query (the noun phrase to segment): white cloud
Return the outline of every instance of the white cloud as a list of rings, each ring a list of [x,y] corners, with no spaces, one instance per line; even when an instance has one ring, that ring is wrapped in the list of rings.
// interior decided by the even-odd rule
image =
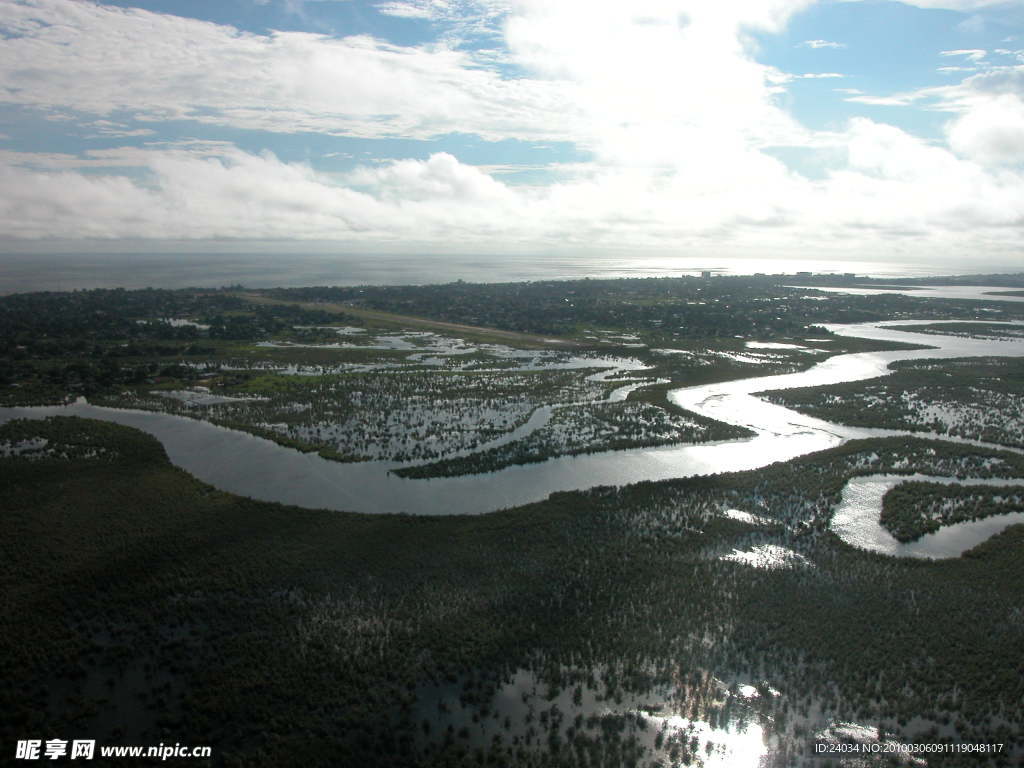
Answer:
[[[380,14],[403,18],[410,18],[431,19],[436,18],[436,11],[430,6],[419,6],[405,2],[385,2],[374,6]]]
[[[327,185],[306,167],[285,164],[268,155],[258,156],[235,151],[215,158],[176,152],[150,154],[147,179],[134,182],[125,177],[88,175],[75,171],[41,172],[10,166],[0,169],[0,186],[18,191],[0,201],[0,216],[11,236],[34,238],[203,238],[292,237],[297,231],[328,232],[335,238],[374,222],[375,202],[357,192]]]
[[[383,167],[361,168],[348,175],[345,180],[357,187],[367,187],[375,190],[380,198],[392,201],[486,201],[509,200],[511,196],[510,190],[479,169],[461,163],[451,154],[442,152],[431,155],[427,161],[409,160],[397,160]]]
[[[804,143],[807,134],[776,102],[773,84],[778,72],[755,61],[744,34],[746,29],[779,29],[789,15],[808,4],[804,1],[713,4],[691,0],[602,5],[600,12],[584,0],[567,0],[557,3],[523,0],[508,20],[506,30],[510,61],[539,76],[567,83],[582,114],[575,132],[603,163],[626,166],[683,168],[706,163],[710,151],[724,164],[740,161],[755,148],[769,144]]]
[[[510,10],[505,0],[404,0],[402,9],[466,29],[466,19],[487,26],[505,18],[508,51],[471,53],[441,45],[400,47],[367,37],[334,38],[292,31],[258,35],[197,20],[128,9],[59,0],[25,0],[0,6],[0,29],[11,35],[0,49],[0,101],[42,109],[68,120],[84,114],[104,121],[126,113],[136,121],[113,136],[170,118],[254,130],[426,139],[453,132],[476,134],[485,139],[559,140],[615,157],[657,148],[658,159],[635,157],[636,163],[660,162],[683,146],[697,146],[703,133],[718,134],[724,126],[735,126],[746,145],[804,142],[803,131],[774,101],[776,90],[766,86],[773,72],[753,59],[745,30],[779,30],[789,17],[815,0],[744,0],[718,5],[689,0],[595,7],[581,0],[565,0],[556,4],[522,0]],[[507,60],[530,75],[504,78],[496,67]]]
[[[776,86],[782,86],[797,80],[808,79],[831,79],[844,78],[845,75],[838,73],[805,73],[799,74],[782,72],[777,70],[766,73],[766,80]],[[780,92],[785,89],[779,88],[772,88],[773,92]]]
[[[986,8],[1012,5],[1016,0],[900,0],[905,4],[925,9],[939,9],[966,12]]]
[[[500,38],[502,22],[510,10],[514,0],[387,0],[373,6],[382,15],[404,18],[429,20],[443,30],[442,40],[452,47],[459,47],[466,39]]]
[[[317,172],[303,164],[282,162],[272,155],[244,153],[228,145],[162,146],[97,151],[77,162],[65,155],[29,158],[0,155],[0,228],[12,238],[331,240],[349,244],[417,244],[420,249],[486,248],[493,244],[557,250],[579,248],[737,249],[748,254],[810,249],[823,253],[853,255],[877,248],[891,253],[898,235],[902,252],[921,256],[954,252],[970,242],[994,250],[1016,248],[1024,218],[1024,177],[1018,172],[987,173],[978,165],[888,126],[861,119],[827,140],[847,157],[838,169],[817,182],[798,176],[764,153],[742,154],[734,164],[721,164],[721,147],[707,146],[709,160],[701,166],[696,155],[684,168],[666,169],[576,164],[563,181],[543,187],[512,187],[444,152],[423,160],[399,160],[337,176]],[[84,172],[92,166],[145,162],[135,178]]]
[[[284,163],[270,153],[250,154],[227,145],[197,147],[127,148],[92,152],[85,158],[56,154],[0,153],[0,187],[9,193],[0,198],[0,221],[7,237],[35,239],[44,238],[244,239],[337,240],[376,242],[416,238],[440,240],[458,235],[477,242],[489,233],[515,231],[522,223],[525,201],[490,176],[441,152],[424,161],[404,160],[373,168],[363,168],[345,177],[345,184],[302,163]],[[103,175],[83,171],[120,164],[141,170],[134,177]]]
[[[179,160],[202,159],[212,159],[234,156],[238,150],[231,142],[190,140],[180,142],[150,142],[139,147],[129,146],[101,149],[88,149],[77,155],[68,153],[40,153],[9,150],[0,150],[0,160],[5,165],[46,170],[61,169],[106,168],[148,169],[156,159],[174,158]]]
[[[399,47],[366,37],[336,39],[294,32],[259,36],[212,24],[137,10],[43,0],[0,6],[0,22],[16,34],[0,51],[0,98],[68,115],[89,113],[103,119],[125,112],[144,124],[174,118],[251,129],[427,138],[455,131],[496,139],[564,140],[596,153],[603,164],[688,166],[711,147],[721,147],[727,161],[765,145],[807,142],[806,132],[776,104],[771,68],[755,62],[744,34],[749,29],[779,30],[789,16],[814,0],[742,0],[720,6],[689,0],[595,7],[581,0],[553,4],[524,0],[511,9],[498,0],[408,0],[402,7],[435,19],[459,15],[491,20],[506,17],[507,51],[471,54],[442,46]],[[506,79],[491,64],[508,60],[528,76]]]
[[[808,40],[801,43],[802,46],[809,47],[813,49],[829,48],[836,49],[847,48],[846,44],[832,41],[817,39],[815,40]]]
[[[150,128],[132,128],[125,124],[102,119],[86,123],[82,122],[83,127],[88,127],[96,129],[96,133],[86,138],[125,138],[147,136],[155,135],[156,131]]]
[[[939,69],[944,72],[963,71],[972,71],[976,73],[955,84],[922,88],[918,90],[884,96],[861,95],[853,94],[845,100],[852,102],[892,106],[909,106],[914,105],[936,111],[963,113],[1002,94],[1014,95],[1024,99],[1024,65],[986,65],[973,69],[948,67]]]
[[[0,46],[0,98],[39,107],[61,121],[83,112],[97,129],[132,131],[172,116],[236,127],[422,138],[457,129],[491,139],[566,140],[591,153],[589,161],[559,166],[547,185],[513,186],[499,179],[509,166],[472,167],[449,153],[383,162],[334,175],[220,142],[155,143],[70,154],[0,153],[0,231],[19,238],[94,238],[319,240],[437,249],[529,246],[534,249],[639,248],[773,254],[796,251],[860,256],[870,252],[939,255],[965,248],[1011,251],[1021,242],[1024,181],[1019,165],[1019,122],[1024,67],[992,67],[959,83],[887,97],[889,104],[923,104],[952,113],[948,150],[890,126],[863,119],[835,132],[808,131],[785,110],[782,88],[793,79],[842,77],[837,73],[786,74],[756,61],[749,30],[778,30],[811,0],[740,0],[716,5],[698,0],[638,0],[632,4],[522,0],[510,9],[497,2],[472,3],[481,25],[505,18],[506,48],[489,54],[470,54],[444,45],[401,47],[365,37],[337,39],[301,33],[248,34],[226,27],[129,9],[37,0],[0,6],[1,22],[19,35]],[[765,150],[781,146],[808,148],[828,158],[820,179],[802,177]],[[439,24],[457,12],[423,0],[407,0]],[[526,74],[513,80],[491,66],[499,60]],[[850,89],[837,89],[860,101],[875,99]]]
[[[439,46],[401,47],[363,36],[337,39],[308,33],[285,32],[257,35],[193,19],[62,0],[28,0],[0,5],[0,31],[9,35],[0,48],[0,102],[107,117],[124,111],[141,120],[190,119],[205,123],[276,132],[320,132],[372,137],[389,136],[428,138],[454,131],[473,132],[485,138],[563,138],[571,133],[565,104],[572,104],[558,83],[503,79],[497,72],[479,66],[471,54]]]
[[[1004,95],[1024,99],[1024,65],[1016,66],[991,66],[967,77],[959,83],[943,86],[925,88],[909,93],[895,96],[906,104],[916,103],[929,109],[958,114],[962,114],[975,110]]]
[[[984,59],[987,53],[987,51],[980,49],[961,49],[959,50],[953,50],[941,51],[940,55],[948,57],[953,56],[963,56],[972,61],[978,62]]]
[[[844,100],[853,103],[858,103],[876,106],[907,106],[913,103],[917,97],[913,94],[897,94],[889,96],[874,96],[857,91],[847,96]]]
[[[1024,101],[1019,96],[1004,93],[976,105],[951,123],[947,130],[950,145],[957,153],[984,164],[998,166],[1024,163]]]

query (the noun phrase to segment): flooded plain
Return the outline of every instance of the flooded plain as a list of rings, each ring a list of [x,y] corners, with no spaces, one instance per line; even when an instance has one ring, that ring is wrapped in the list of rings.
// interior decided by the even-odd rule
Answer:
[[[838,335],[922,344],[926,349],[849,354],[832,357],[800,373],[750,378],[671,391],[670,399],[685,409],[754,431],[756,437],[713,443],[626,450],[551,459],[542,463],[509,467],[495,472],[467,476],[408,480],[392,473],[401,464],[381,461],[344,464],[287,448],[261,438],[197,420],[155,412],[99,407],[80,401],[64,406],[0,409],[0,420],[66,415],[100,419],[138,428],[160,439],[171,461],[200,479],[226,491],[263,500],[309,507],[370,513],[449,514],[478,514],[540,500],[554,492],[752,469],[838,445],[850,439],[905,434],[901,431],[846,427],[806,416],[756,397],[754,392],[855,381],[885,375],[890,362],[909,359],[1024,355],[1023,339],[977,339],[900,331],[899,325],[921,325],[923,320],[827,326]],[[540,412],[517,432],[517,437],[541,426],[550,414]],[[640,384],[632,381],[611,396],[615,401]],[[609,367],[640,368],[617,359]]]
[[[659,759],[665,763],[714,767],[757,768],[773,743],[762,714],[761,690],[770,698],[779,693],[766,685],[730,684],[702,674],[692,686],[691,680],[636,686],[618,678],[621,671],[600,667],[586,670],[565,670],[564,686],[547,682],[530,669],[518,669],[496,685],[484,686],[483,697],[469,685],[453,683],[428,686],[418,691],[415,720],[422,723],[425,738],[440,732],[452,740],[483,748],[496,743],[524,749],[555,748],[566,743],[573,746],[578,755],[599,753],[608,761],[610,744],[623,764],[640,759]],[[693,699],[704,703],[695,713]]]

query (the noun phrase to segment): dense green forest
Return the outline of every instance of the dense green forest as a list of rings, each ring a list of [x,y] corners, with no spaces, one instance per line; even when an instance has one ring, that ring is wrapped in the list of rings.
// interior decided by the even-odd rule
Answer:
[[[1024,527],[1011,528],[959,559],[935,562],[897,560],[849,548],[826,530],[830,511],[846,479],[857,472],[893,470],[978,476],[995,470],[1024,477],[1024,457],[935,442],[895,439],[859,442],[762,470],[554,495],[544,502],[479,517],[371,516],[326,512],[262,503],[216,491],[170,465],[157,441],[127,428],[70,418],[0,426],[0,443],[35,447],[0,461],[0,503],[6,534],[0,542],[0,580],[5,598],[0,645],[4,739],[85,737],[120,743],[175,742],[213,745],[217,765],[525,765],[546,766],[690,764],[715,749],[713,732],[693,738],[666,726],[668,714],[725,725],[736,735],[763,727],[772,765],[815,764],[811,746],[828,722],[860,722],[906,742],[978,741],[1007,745],[989,764],[1010,765],[1024,754],[1024,671],[1021,667]],[[763,570],[722,556],[770,543],[800,554],[802,565]],[[521,714],[497,694],[526,674],[538,691],[523,690]],[[929,756],[929,765],[979,765],[977,756]],[[741,509],[765,522],[745,523],[723,513]]]
[[[292,306],[268,307],[254,306],[226,291],[96,289],[76,292],[17,294],[0,297],[0,405],[56,402],[71,394],[91,394],[114,391],[160,376],[189,376],[185,363],[218,355],[235,346],[232,342],[258,340],[296,325],[339,321],[339,315]]]

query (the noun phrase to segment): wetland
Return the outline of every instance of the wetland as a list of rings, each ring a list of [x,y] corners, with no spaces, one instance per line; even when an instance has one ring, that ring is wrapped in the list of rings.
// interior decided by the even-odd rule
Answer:
[[[1024,643],[1021,503],[1024,460],[1014,439],[1020,307],[996,297],[954,298],[826,293],[754,279],[714,278],[341,290],[106,291],[14,295],[0,300],[3,338],[0,458],[5,536],[1,571],[9,606],[0,635],[10,731],[210,743],[222,765],[819,765],[814,744],[1002,743],[1002,751],[983,757],[952,752],[907,758],[907,765],[1013,764],[1024,756],[1020,648]],[[843,417],[835,389],[889,409],[875,422]],[[897,548],[872,547],[853,517],[884,532]],[[975,396],[1004,417],[998,425],[970,409]],[[969,540],[960,527],[989,526]]]

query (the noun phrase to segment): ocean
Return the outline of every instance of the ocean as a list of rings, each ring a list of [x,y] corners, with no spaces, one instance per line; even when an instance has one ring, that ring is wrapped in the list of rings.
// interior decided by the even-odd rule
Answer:
[[[960,274],[1021,272],[1021,265],[969,262],[963,264],[781,259],[604,255],[515,255],[485,256],[310,254],[165,253],[67,254],[0,254],[0,294],[102,288],[213,288],[239,284],[253,289],[274,287],[433,284],[453,282],[507,282],[593,278],[656,277],[695,275],[708,269],[716,274],[793,274],[801,270],[817,273],[846,273],[883,278]]]

